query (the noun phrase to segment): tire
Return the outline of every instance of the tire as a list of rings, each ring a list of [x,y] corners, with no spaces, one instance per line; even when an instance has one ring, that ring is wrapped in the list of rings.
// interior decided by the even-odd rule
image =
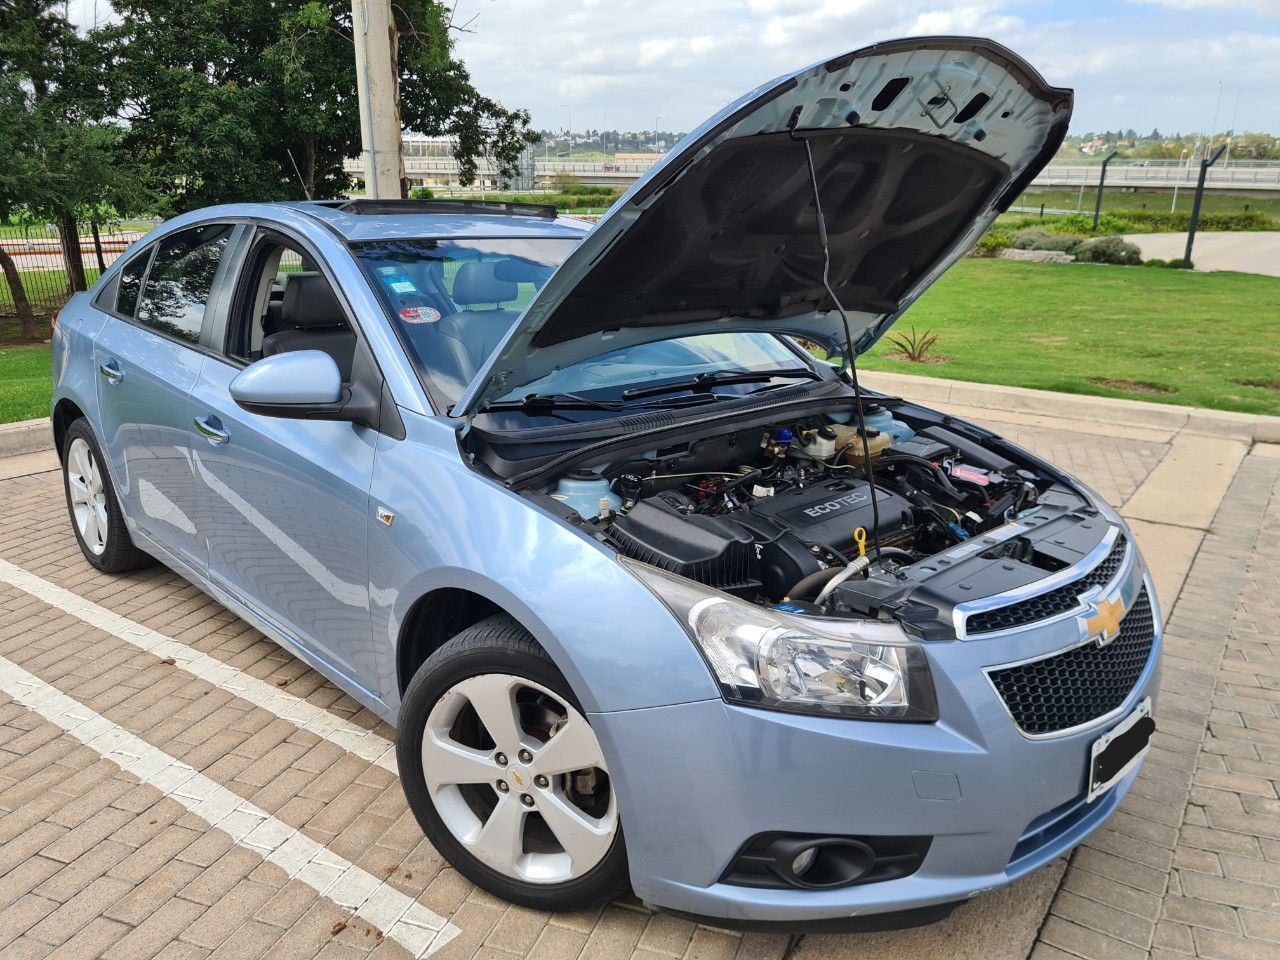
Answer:
[[[448,641],[424,663],[410,683],[399,712],[397,754],[401,782],[409,804],[428,839],[461,874],[481,888],[509,902],[542,910],[567,910],[599,905],[617,898],[629,888],[628,867],[616,801],[597,740],[567,682],[531,635],[509,616],[499,614],[474,625]]]
[[[151,557],[136,547],[129,534],[100,448],[87,421],[80,417],[70,425],[64,437],[61,455],[63,480],[71,527],[84,557],[95,568],[106,573],[121,573],[141,567],[153,562]]]

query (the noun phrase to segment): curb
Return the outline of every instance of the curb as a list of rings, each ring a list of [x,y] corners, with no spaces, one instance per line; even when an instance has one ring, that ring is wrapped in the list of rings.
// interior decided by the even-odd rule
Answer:
[[[54,449],[51,421],[47,417],[0,425],[0,458],[29,454]]]
[[[954,403],[1007,411],[1172,430],[1184,430],[1251,442],[1280,443],[1280,417],[1211,410],[1193,407],[993,385],[877,371],[866,371],[858,374],[867,385],[878,391],[897,394],[922,403]]]
[[[990,409],[1177,431],[1182,430],[1251,442],[1280,444],[1280,417],[1211,410],[1193,407],[993,385],[878,371],[863,371],[859,377],[869,387],[883,393],[901,395],[918,403],[953,403]],[[0,458],[53,450],[52,424],[47,417],[0,425]]]

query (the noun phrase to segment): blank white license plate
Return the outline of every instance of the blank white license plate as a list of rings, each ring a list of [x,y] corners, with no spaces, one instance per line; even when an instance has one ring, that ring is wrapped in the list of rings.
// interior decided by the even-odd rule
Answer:
[[[1089,790],[1086,801],[1092,802],[1108,790],[1140,763],[1149,745],[1155,726],[1151,713],[1151,699],[1147,698],[1130,714],[1115,727],[1092,744],[1089,767]]]

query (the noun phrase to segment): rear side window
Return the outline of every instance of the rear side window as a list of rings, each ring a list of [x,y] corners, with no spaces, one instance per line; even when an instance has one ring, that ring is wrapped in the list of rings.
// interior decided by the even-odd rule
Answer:
[[[138,306],[137,318],[140,323],[163,334],[190,343],[198,342],[205,312],[219,264],[234,229],[232,225],[213,224],[182,231],[162,241],[158,248]]]
[[[143,280],[152,251],[148,250],[128,263],[121,272],[118,284],[115,309],[118,314],[130,317],[134,316]]]

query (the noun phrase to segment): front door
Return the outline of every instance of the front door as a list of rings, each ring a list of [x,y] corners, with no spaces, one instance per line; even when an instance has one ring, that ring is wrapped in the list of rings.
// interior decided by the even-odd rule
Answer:
[[[368,601],[367,528],[376,431],[349,423],[263,417],[241,409],[230,397],[229,384],[262,351],[262,326],[290,332],[289,348],[304,349],[307,330],[317,330],[316,343],[354,343],[334,333],[341,327],[315,325],[316,312],[336,307],[337,299],[317,294],[317,272],[309,262],[301,271],[295,256],[264,255],[260,246],[250,252],[238,289],[250,295],[236,297],[244,316],[234,321],[223,356],[209,356],[192,391],[192,464],[200,501],[200,526],[207,544],[207,576],[297,645],[364,689],[376,685]],[[352,359],[343,357],[339,365],[349,372]],[[237,323],[254,325],[254,330],[236,331]],[[278,265],[296,268],[273,276]]]

